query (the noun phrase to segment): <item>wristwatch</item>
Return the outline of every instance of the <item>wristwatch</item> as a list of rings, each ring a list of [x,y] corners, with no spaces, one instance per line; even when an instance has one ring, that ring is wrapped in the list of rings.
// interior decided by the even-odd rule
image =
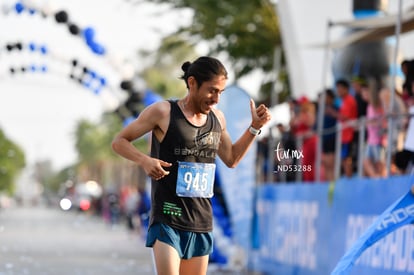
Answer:
[[[249,127],[249,131],[252,135],[256,136],[260,134],[261,133],[261,129],[255,129],[255,128],[251,126]]]

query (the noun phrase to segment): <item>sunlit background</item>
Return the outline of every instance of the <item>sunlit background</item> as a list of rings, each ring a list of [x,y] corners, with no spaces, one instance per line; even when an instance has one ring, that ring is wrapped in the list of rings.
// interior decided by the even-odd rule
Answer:
[[[115,134],[139,115],[143,108],[159,100],[182,97],[187,93],[181,79],[181,63],[204,54],[218,57],[229,71],[228,86],[218,107],[226,114],[230,136],[234,141],[250,125],[249,98],[269,106],[273,116],[238,169],[229,170],[219,160],[215,194],[212,200],[215,220],[215,249],[210,258],[213,267],[234,274],[248,274],[248,268],[266,274],[321,274],[333,268],[343,254],[383,210],[403,194],[412,181],[408,174],[388,175],[380,180],[386,187],[378,188],[376,180],[354,173],[350,179],[342,176],[330,181],[319,177],[310,185],[302,184],[301,172],[293,185],[269,168],[275,165],[274,151],[283,136],[281,126],[289,127],[295,114],[291,104],[310,102],[317,104],[318,96],[326,87],[332,88],[336,79],[366,73],[363,59],[370,51],[348,53],[339,61],[342,49],[362,42],[345,40],[360,29],[346,26],[360,19],[395,16],[401,6],[411,23],[414,0],[373,1],[287,0],[228,1],[148,0],[1,0],[0,6],[0,274],[62,274],[59,263],[71,269],[69,274],[139,274],[153,273],[152,258],[143,243],[149,212],[149,181],[142,169],[114,154],[109,146]],[[389,35],[380,39],[386,46],[386,58],[371,60],[373,64],[385,65],[389,82],[399,86],[404,79],[400,66],[401,60],[414,58],[412,23],[399,36]],[[369,252],[359,264],[360,272],[380,268],[379,274],[397,274],[414,271],[407,253],[393,255],[395,262],[385,261],[375,267],[375,252]],[[406,242],[411,231],[399,231],[380,245],[384,250],[395,241],[397,247]],[[148,138],[144,137],[134,143],[142,151],[148,151]],[[80,242],[72,242],[63,236],[72,236]],[[363,8],[356,13],[352,7],[358,4]],[[343,237],[330,236],[327,228]],[[58,256],[48,262],[50,255]],[[73,266],[63,259],[71,259]],[[107,265],[99,263],[108,259]],[[297,142],[303,139],[295,136]]]

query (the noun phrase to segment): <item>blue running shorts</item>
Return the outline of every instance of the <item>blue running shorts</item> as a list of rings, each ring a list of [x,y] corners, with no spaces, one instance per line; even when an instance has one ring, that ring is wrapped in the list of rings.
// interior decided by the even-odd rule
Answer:
[[[199,233],[175,229],[165,224],[161,223],[153,223],[148,230],[146,242],[146,247],[153,247],[156,240],[158,240],[171,246],[176,249],[181,259],[189,259],[193,257],[203,256],[211,254],[213,250],[213,236],[212,232],[204,233]]]

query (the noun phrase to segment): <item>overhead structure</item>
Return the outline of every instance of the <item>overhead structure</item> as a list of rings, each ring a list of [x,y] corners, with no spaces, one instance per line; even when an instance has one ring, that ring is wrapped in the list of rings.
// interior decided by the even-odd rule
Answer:
[[[336,49],[345,47],[356,43],[377,41],[388,37],[396,35],[396,25],[401,23],[401,28],[399,34],[403,34],[414,30],[414,9],[410,9],[399,14],[395,14],[378,17],[371,17],[363,19],[358,19],[347,21],[330,22],[331,27],[337,26],[358,29],[348,35],[335,41],[331,41],[327,46],[331,49]]]

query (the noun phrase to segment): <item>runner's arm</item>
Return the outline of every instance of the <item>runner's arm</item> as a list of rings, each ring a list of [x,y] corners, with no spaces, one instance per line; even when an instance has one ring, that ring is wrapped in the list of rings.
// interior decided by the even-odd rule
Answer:
[[[222,132],[221,141],[218,153],[219,156],[222,160],[228,167],[233,168],[237,166],[237,165],[245,155],[252,144],[256,136],[250,133],[249,128],[251,126],[258,130],[262,128],[271,118],[269,110],[262,104],[256,108],[253,100],[251,100],[250,105],[252,117],[252,122],[251,124],[237,141],[233,145],[230,136],[226,129],[226,123],[225,118],[222,112],[218,111],[217,114],[222,126]]]

